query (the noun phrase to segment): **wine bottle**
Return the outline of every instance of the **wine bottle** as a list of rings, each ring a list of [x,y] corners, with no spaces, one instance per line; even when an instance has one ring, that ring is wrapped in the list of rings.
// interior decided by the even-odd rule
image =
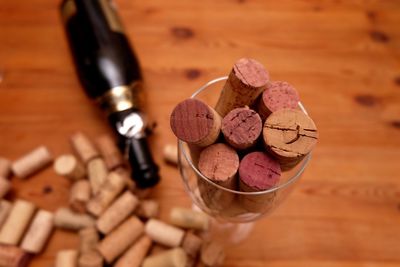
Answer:
[[[119,18],[112,3],[108,0],[64,0],[61,5],[61,12],[65,27],[67,37],[74,61],[77,74],[84,89],[89,97],[95,100],[107,115],[109,122],[115,131],[121,143],[121,148],[127,155],[133,171],[133,178],[139,187],[144,188],[154,186],[159,180],[158,168],[153,159],[147,142],[148,124],[145,116],[141,110],[142,78],[139,62],[128,41]]]

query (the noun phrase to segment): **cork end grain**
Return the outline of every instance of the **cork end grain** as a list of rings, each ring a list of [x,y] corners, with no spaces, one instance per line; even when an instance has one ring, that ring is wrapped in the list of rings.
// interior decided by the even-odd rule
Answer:
[[[299,95],[297,91],[293,86],[286,82],[282,81],[276,81],[271,83],[269,87],[263,92],[262,96],[262,100],[263,104],[267,107],[270,112],[274,112],[280,109],[287,108],[295,109],[298,107],[298,103],[300,99]]]
[[[269,189],[276,185],[279,181],[281,175],[281,171],[280,167],[279,162],[274,159],[264,152],[253,152],[246,155],[242,160],[239,167],[239,172],[241,187],[242,190],[247,191],[260,191]]]
[[[299,110],[287,109],[281,109],[271,114],[265,122],[263,132],[264,141],[266,145],[275,156],[282,159],[301,158],[310,153],[317,143],[318,137],[317,127],[311,118]]]
[[[206,148],[201,152],[199,162],[199,169],[202,174],[211,180],[218,182],[224,182],[231,179],[236,173],[239,166],[239,158],[237,152],[232,148],[222,143],[217,143]]]
[[[248,148],[254,144],[260,135],[262,130],[262,122],[260,117],[255,111],[246,107],[244,108],[237,108],[233,110],[226,115],[222,121],[222,125],[221,129],[224,136],[227,142],[232,146],[237,149],[244,149]]]
[[[194,99],[187,99],[176,106],[171,115],[170,122],[171,128],[176,136],[180,139],[186,142],[191,143],[198,143],[207,138],[213,130],[214,122],[216,115],[209,106],[202,102],[198,100]]]
[[[232,72],[243,84],[253,88],[257,88],[265,86],[269,80],[269,75],[263,65],[257,61],[253,59],[247,58],[240,58],[235,64],[233,68]]]

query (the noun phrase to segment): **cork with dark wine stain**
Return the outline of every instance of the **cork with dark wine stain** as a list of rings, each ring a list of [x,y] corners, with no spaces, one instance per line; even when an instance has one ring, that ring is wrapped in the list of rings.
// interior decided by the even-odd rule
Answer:
[[[299,95],[297,91],[293,86],[286,82],[282,81],[273,81],[268,87],[262,94],[260,101],[258,105],[258,112],[264,121],[271,113],[276,111],[280,109],[286,108],[297,109],[299,100],[300,100]]]
[[[236,62],[228,77],[216,106],[215,109],[222,117],[226,116],[230,111],[236,108],[252,105],[260,94],[265,90],[269,80],[269,74],[262,64],[253,59],[243,58]]]
[[[201,173],[211,181],[221,186],[229,189],[236,190],[237,186],[237,181],[236,176],[239,166],[239,156],[235,150],[227,145],[222,143],[216,143],[204,149],[200,154],[198,166]],[[200,193],[205,204],[213,211],[219,211],[229,206],[233,199],[234,194],[219,188],[210,182],[203,179],[200,176],[198,180]]]
[[[286,171],[292,168],[300,162],[306,155],[310,153],[317,143],[318,138],[318,134],[316,126],[312,119],[307,115],[299,110],[287,109],[281,109],[271,114],[265,122],[263,130],[263,139],[266,146],[275,158],[279,160],[282,170]]]
[[[281,175],[281,170],[279,162],[264,152],[257,152],[248,153],[241,161],[239,168],[239,183],[240,191],[249,192],[253,192],[264,191],[273,187],[279,182]],[[240,202],[242,207],[251,212],[263,212],[272,207],[275,196],[275,192],[270,192],[257,195],[240,195]]]
[[[213,144],[217,139],[220,133],[221,123],[221,118],[214,109],[210,107],[201,101],[196,99],[188,99],[179,103],[172,112],[170,119],[170,126],[176,137],[183,141],[193,145],[204,147]]]
[[[255,144],[262,131],[262,122],[260,117],[255,111],[248,108],[247,106],[243,108],[237,108],[231,111],[223,118],[222,123],[221,130],[224,136],[226,141],[233,147],[237,149],[241,150],[249,148]]]

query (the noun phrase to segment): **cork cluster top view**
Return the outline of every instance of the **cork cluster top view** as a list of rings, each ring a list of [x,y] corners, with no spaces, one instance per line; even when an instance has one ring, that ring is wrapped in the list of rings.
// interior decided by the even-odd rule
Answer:
[[[223,87],[216,105],[214,108],[199,99],[193,98],[182,101],[173,110],[170,119],[171,128],[177,138],[189,144],[191,157],[194,165],[204,176],[214,183],[231,190],[246,192],[254,192],[268,190],[279,184],[282,173],[291,170],[311,152],[317,143],[318,133],[314,122],[300,107],[300,98],[296,89],[286,81],[271,81],[269,74],[262,64],[253,59],[243,58],[235,63]],[[215,205],[218,204],[220,211],[231,204],[232,199],[221,201],[220,197],[225,193],[214,194],[209,186],[199,179],[199,189],[204,202],[210,209],[216,209]],[[261,202],[248,196],[241,204],[248,211],[257,211]],[[263,206],[270,202],[269,197],[267,201],[261,201]],[[220,204],[227,201],[226,205]]]

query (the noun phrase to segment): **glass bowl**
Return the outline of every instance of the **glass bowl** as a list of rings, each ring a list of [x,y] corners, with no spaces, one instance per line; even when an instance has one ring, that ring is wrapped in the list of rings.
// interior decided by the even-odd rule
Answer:
[[[214,218],[221,222],[241,223],[252,222],[270,213],[283,202],[292,190],[294,186],[301,176],[306,168],[311,157],[311,153],[304,157],[293,169],[283,172],[280,180],[278,184],[268,190],[255,192],[245,192],[228,189],[217,184],[210,180],[201,173],[197,167],[197,162],[200,151],[199,148],[191,146],[178,139],[178,149],[179,169],[187,192],[197,207]],[[191,97],[198,99],[208,104],[209,106],[214,107],[218,99],[224,82],[226,81],[227,77],[220,77],[209,82],[196,91]],[[299,101],[299,107],[304,113],[308,114],[303,106]]]

